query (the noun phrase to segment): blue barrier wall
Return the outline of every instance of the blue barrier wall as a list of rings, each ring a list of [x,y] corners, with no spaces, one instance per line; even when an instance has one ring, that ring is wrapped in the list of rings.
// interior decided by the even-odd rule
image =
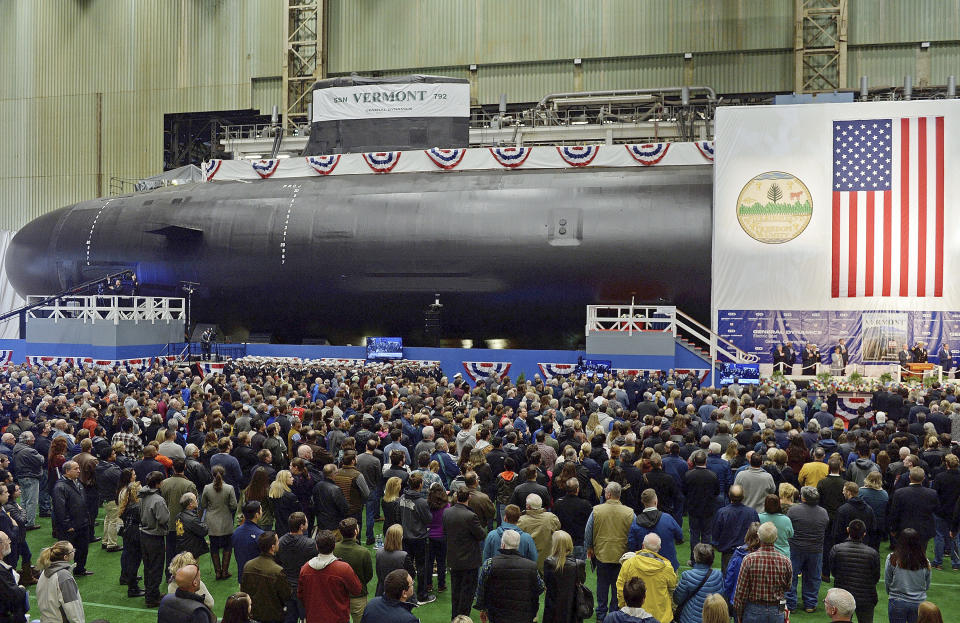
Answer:
[[[522,372],[528,379],[540,373],[538,363],[576,363],[579,357],[596,360],[611,360],[613,368],[660,370],[675,368],[684,369],[708,369],[710,364],[678,344],[673,357],[658,355],[588,354],[584,351],[546,350],[511,350],[432,348],[410,347],[404,349],[404,358],[415,360],[437,360],[447,376],[466,372],[462,362],[511,362],[509,376],[515,380]],[[12,361],[22,364],[27,356],[54,356],[91,357],[97,359],[123,359],[149,357],[165,354],[166,344],[117,347],[107,347],[84,344],[45,344],[27,343],[23,340],[0,340],[0,350],[8,349],[13,351]],[[266,357],[297,357],[305,359],[335,358],[352,359],[365,359],[366,347],[272,344],[246,344],[247,355]]]

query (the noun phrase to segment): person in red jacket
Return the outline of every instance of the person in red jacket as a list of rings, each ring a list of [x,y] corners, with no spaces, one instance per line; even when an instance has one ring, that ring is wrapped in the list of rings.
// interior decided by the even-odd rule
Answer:
[[[333,554],[335,543],[334,533],[328,530],[320,530],[315,538],[319,554],[305,563],[300,571],[297,595],[303,604],[306,615],[306,623],[350,623],[350,598],[360,596],[363,587],[358,577],[349,564],[336,558]]]

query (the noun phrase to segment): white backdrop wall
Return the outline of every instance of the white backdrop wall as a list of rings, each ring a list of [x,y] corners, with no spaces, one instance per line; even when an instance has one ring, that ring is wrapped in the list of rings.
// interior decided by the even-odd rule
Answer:
[[[960,202],[956,178],[960,170],[960,100],[718,108],[716,120],[712,297],[713,320],[716,328],[717,310],[960,310],[960,281],[952,278],[960,264]],[[942,269],[944,275],[942,296],[933,296],[932,287],[926,288],[925,296],[918,296],[915,281],[910,284],[909,296],[900,296],[896,287],[890,296],[846,296],[845,288],[839,297],[831,295],[833,211],[834,127],[835,121],[916,118],[923,116],[944,117],[944,231]],[[773,244],[759,241],[747,233],[738,218],[738,201],[744,188],[757,176],[768,172],[782,172],[793,176],[805,185],[812,207],[808,224],[794,239]],[[910,256],[916,255],[916,196],[911,196]],[[934,206],[928,205],[927,257],[932,259]],[[866,231],[866,211],[861,203],[857,224],[860,232]],[[894,171],[892,192],[896,198],[900,179]],[[932,275],[936,267],[928,260],[927,275]],[[912,258],[909,272],[915,274],[916,258]],[[848,211],[841,226],[848,229]],[[843,250],[849,241],[843,233]],[[862,249],[859,266],[865,265]],[[928,164],[935,165],[932,151]],[[902,251],[897,244],[893,254]]]

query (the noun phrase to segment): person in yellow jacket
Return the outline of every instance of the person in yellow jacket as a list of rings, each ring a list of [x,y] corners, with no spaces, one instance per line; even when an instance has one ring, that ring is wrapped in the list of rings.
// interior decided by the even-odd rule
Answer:
[[[661,623],[671,623],[673,616],[672,594],[678,582],[676,574],[670,561],[659,554],[661,539],[656,533],[648,533],[643,540],[643,549],[637,552],[627,552],[621,559],[621,569],[616,582],[619,607],[623,608],[626,604],[623,591],[626,583],[633,577],[640,577],[646,585],[646,597],[642,607]]]

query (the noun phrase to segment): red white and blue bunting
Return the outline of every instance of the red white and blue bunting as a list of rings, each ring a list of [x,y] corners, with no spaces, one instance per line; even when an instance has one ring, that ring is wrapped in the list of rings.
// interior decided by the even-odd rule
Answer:
[[[370,169],[377,173],[388,173],[393,170],[399,161],[402,152],[398,151],[392,151],[390,152],[372,152],[364,153],[363,157]]]
[[[202,362],[198,364],[205,375],[213,373],[218,374],[222,374],[226,363],[218,362]]]
[[[710,161],[714,161],[714,141],[698,141],[694,143],[696,147],[703,157]]]
[[[13,350],[0,350],[0,367],[6,367],[12,364],[13,356]]]
[[[205,181],[212,181],[222,165],[223,159],[214,159],[203,163],[203,173]]]
[[[26,361],[31,366],[58,367],[65,364],[71,367],[77,367],[82,364],[84,358],[80,357],[64,356],[27,356]]]
[[[444,170],[450,170],[458,166],[466,153],[466,149],[442,149],[434,147],[428,150],[424,150],[426,154],[436,166]]]
[[[501,379],[506,376],[511,366],[511,362],[471,362],[465,361],[461,363],[469,377],[474,381],[484,378],[490,377],[494,377]]]
[[[645,166],[651,166],[660,162],[666,155],[670,147],[670,143],[654,143],[652,144],[629,144],[625,145],[627,151],[633,159]]]
[[[836,415],[847,421],[858,418],[858,408],[869,408],[872,398],[872,394],[855,394],[857,393],[846,394],[840,393],[838,397],[836,411]],[[872,412],[868,412],[867,418],[872,418]]]
[[[204,180],[231,181],[288,178],[298,178],[315,176],[366,175],[390,172],[394,173],[501,170],[569,169],[587,166],[634,169],[656,164],[671,166],[699,166],[713,162],[713,143],[673,142],[669,143],[647,143],[611,148],[601,145],[556,147],[558,146],[434,149],[421,149],[403,152],[354,153],[278,159],[263,162],[276,163],[276,168],[258,162],[256,172],[250,160],[213,160],[203,163]]]
[[[252,168],[260,178],[266,179],[272,176],[277,170],[280,163],[280,159],[263,159],[252,162]]]
[[[599,151],[599,146],[595,145],[590,145],[586,146],[557,146],[556,148],[561,157],[567,164],[577,167],[583,167],[589,165],[597,155]]]
[[[570,363],[537,363],[538,367],[544,379],[550,379],[559,376],[567,376],[575,372],[576,368],[576,364]]]
[[[532,148],[526,147],[516,147],[494,148],[492,147],[488,149],[497,162],[504,167],[509,168],[516,168],[522,166],[532,152]]]
[[[340,160],[341,155],[337,154],[336,155],[318,156],[310,156],[305,159],[313,170],[322,175],[328,175],[333,172]]]

